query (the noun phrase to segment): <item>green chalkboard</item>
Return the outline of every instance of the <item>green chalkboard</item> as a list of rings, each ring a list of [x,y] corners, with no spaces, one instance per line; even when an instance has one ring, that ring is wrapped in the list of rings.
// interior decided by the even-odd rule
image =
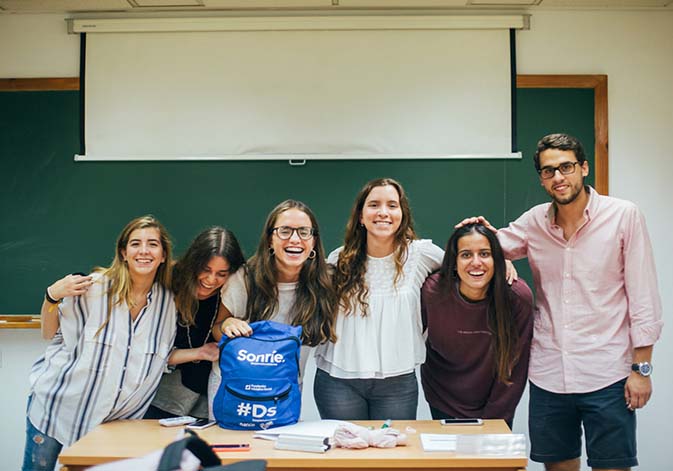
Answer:
[[[517,131],[524,160],[368,161],[341,161],[309,162],[299,168],[284,162],[73,162],[73,155],[79,152],[79,91],[0,92],[0,314],[29,314],[39,312],[45,286],[68,272],[85,271],[110,262],[118,232],[131,218],[150,212],[159,218],[171,233],[179,255],[197,232],[210,225],[223,225],[235,231],[248,256],[254,251],[266,214],[275,204],[286,198],[300,199],[312,207],[318,217],[327,251],[339,245],[354,196],[367,180],[385,175],[400,180],[409,194],[419,235],[443,246],[455,222],[467,215],[482,214],[500,226],[535,204],[546,200],[531,161],[537,139],[548,132],[565,131],[579,136],[590,154],[594,146],[593,109],[593,89],[519,89]],[[526,265],[518,266],[525,277],[530,278]]]

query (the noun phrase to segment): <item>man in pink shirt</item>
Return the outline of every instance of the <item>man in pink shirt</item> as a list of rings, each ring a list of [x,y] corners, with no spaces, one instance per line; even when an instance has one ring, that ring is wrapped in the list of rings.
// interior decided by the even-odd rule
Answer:
[[[530,386],[529,429],[532,446],[530,459],[544,463],[548,471],[578,471],[580,466],[582,426],[584,430],[589,465],[595,470],[624,470],[637,465],[635,409],[645,407],[651,395],[652,349],[660,334],[663,323],[654,260],[644,218],[634,203],[600,195],[583,181],[590,171],[581,143],[574,137],[564,134],[551,134],[539,140],[534,160],[541,184],[551,197],[551,202],[533,207],[497,234],[506,256],[512,259],[528,258],[533,275],[536,292],[535,320],[529,371]]]

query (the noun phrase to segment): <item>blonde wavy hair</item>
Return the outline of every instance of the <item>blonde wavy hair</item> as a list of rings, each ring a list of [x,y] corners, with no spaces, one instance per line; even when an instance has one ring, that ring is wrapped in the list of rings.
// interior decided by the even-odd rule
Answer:
[[[117,239],[114,259],[109,267],[94,267],[94,272],[100,273],[110,280],[107,292],[107,314],[106,319],[96,332],[96,337],[103,330],[110,320],[113,306],[126,302],[127,306],[132,309],[135,305],[131,295],[133,285],[127,264],[123,256],[123,251],[125,251],[131,235],[136,230],[154,228],[158,230],[165,259],[158,268],[154,281],[157,282],[167,290],[171,290],[172,243],[168,233],[161,223],[152,215],[146,215],[134,219],[126,225]]]

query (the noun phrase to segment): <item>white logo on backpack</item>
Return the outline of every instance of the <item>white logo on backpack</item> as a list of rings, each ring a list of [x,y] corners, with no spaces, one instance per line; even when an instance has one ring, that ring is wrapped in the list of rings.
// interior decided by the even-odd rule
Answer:
[[[264,417],[271,418],[276,415],[276,406],[267,407],[261,404],[255,404],[240,402],[237,408],[237,414],[240,416],[249,416],[251,413],[253,418],[260,418]]]
[[[238,351],[236,359],[239,361],[248,361],[251,365],[270,366],[275,366],[285,361],[284,356],[280,353],[275,350],[270,353],[263,353],[259,354],[251,353],[244,349]]]

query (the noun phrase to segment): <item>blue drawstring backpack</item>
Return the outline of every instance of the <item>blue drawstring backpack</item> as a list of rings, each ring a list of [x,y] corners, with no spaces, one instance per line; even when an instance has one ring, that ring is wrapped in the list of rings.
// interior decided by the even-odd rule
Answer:
[[[219,364],[222,380],[214,399],[213,412],[218,425],[224,428],[239,430],[256,430],[296,423],[299,419],[301,407],[301,393],[298,382],[302,328],[270,321],[260,321],[249,324],[254,333],[249,337],[222,338],[219,343]]]

